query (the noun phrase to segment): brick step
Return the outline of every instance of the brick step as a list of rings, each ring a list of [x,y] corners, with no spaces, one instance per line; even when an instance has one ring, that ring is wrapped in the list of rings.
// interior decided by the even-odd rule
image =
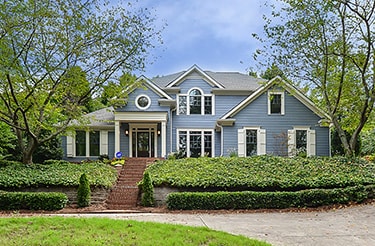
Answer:
[[[119,176],[115,186],[112,189],[107,199],[106,203],[107,209],[129,209],[134,208],[137,206],[139,194],[137,183],[142,180],[144,171],[149,164],[153,163],[157,159],[153,158],[130,158],[125,161],[125,164],[119,173]]]

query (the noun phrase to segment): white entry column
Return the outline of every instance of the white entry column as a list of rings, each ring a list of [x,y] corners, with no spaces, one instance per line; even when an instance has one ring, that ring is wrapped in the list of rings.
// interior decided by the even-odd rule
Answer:
[[[166,134],[167,132],[166,123],[167,122],[163,121],[161,123],[161,157],[166,157],[166,146],[167,148],[166,143]]]
[[[120,151],[120,123],[119,121],[115,121],[115,152],[114,154]]]

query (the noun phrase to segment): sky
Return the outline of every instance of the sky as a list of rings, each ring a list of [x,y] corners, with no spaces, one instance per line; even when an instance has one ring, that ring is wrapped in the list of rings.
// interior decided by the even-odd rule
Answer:
[[[186,70],[195,64],[204,70],[217,71],[224,71],[248,73],[250,67],[254,68],[255,64],[251,56],[261,44],[252,37],[252,33],[262,34],[264,22],[262,18],[263,13],[268,10],[264,6],[264,0],[139,0],[138,5],[151,9],[155,14],[158,20],[156,23],[160,27],[163,23],[167,23],[162,33],[163,44],[150,52],[157,58],[152,64],[147,66],[146,71],[141,74],[151,78],[155,76],[162,76]]]

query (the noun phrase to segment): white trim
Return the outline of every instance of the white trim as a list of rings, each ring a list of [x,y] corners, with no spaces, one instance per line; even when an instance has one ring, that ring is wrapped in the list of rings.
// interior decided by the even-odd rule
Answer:
[[[120,123],[117,119],[115,122],[115,151],[114,156],[116,156],[116,153],[120,151]]]
[[[262,155],[266,154],[266,131],[265,129],[261,129],[261,127],[255,126],[248,126],[238,129],[238,152],[239,156],[246,156],[247,150],[246,135],[246,131],[249,130],[256,130],[257,132],[257,151],[256,155]]]
[[[198,115],[200,114],[191,114],[190,111],[190,95],[191,91],[196,90],[200,91],[201,95],[200,94],[201,100],[201,113],[200,115],[215,115],[215,95],[211,94],[205,94],[203,90],[201,88],[197,87],[193,87],[188,90],[187,94],[179,94],[176,96],[177,104],[177,110],[176,114],[179,115]],[[180,97],[186,97],[186,114],[180,114],[179,109],[180,111]],[[205,97],[211,97],[211,114],[205,114]]]
[[[147,110],[151,105],[151,100],[149,96],[145,94],[141,94],[137,96],[135,100],[135,104],[138,109],[143,110]],[[147,105],[143,107],[139,105],[138,101],[141,97],[145,97],[148,101]]]
[[[115,112],[115,121],[137,122],[158,122],[167,121],[168,112]]]
[[[196,65],[193,65],[193,66],[183,73],[178,77],[169,83],[166,87],[169,88],[174,86],[177,84],[181,83],[189,74],[194,72],[194,71],[200,74],[204,80],[215,87],[215,86],[219,88],[224,88],[224,86],[219,83],[214,79],[206,73],[200,68]]]
[[[150,133],[154,132],[154,144],[153,142],[154,148],[154,157],[158,157],[157,151],[158,149],[158,142],[157,127],[157,123],[153,124],[137,123],[129,123],[129,134],[128,136],[129,140],[129,144],[128,148],[129,152],[129,157],[136,157],[134,156],[133,155],[133,128],[137,129],[136,130],[135,132],[138,132],[138,128],[146,128],[149,130],[146,132]],[[150,150],[149,153],[150,154],[151,153]],[[151,141],[151,140],[152,139],[148,140]],[[152,129],[153,127],[153,131]]]
[[[108,155],[108,132],[107,130],[104,130],[100,131],[100,144],[99,149],[100,155],[104,155],[102,154]]]
[[[212,129],[195,129],[177,128],[176,131],[176,150],[179,151],[179,143],[180,131],[186,131],[187,133],[187,144],[186,142],[187,150],[187,157],[190,157],[190,150],[189,152],[190,146],[190,131],[200,131],[201,133],[203,144],[201,144],[201,156],[204,156],[204,132],[211,132],[212,139],[211,140],[212,146],[211,144],[212,151],[211,156],[214,157],[215,157],[215,131]]]
[[[268,115],[285,115],[285,91],[275,91],[269,90],[268,93],[268,97],[267,101],[268,107]],[[271,97],[274,95],[281,95],[281,110],[280,114],[278,113],[271,113]]]
[[[136,80],[136,81],[140,81],[142,80],[146,82],[151,88],[154,92],[156,92],[159,96],[164,97],[167,99],[172,100],[174,99],[171,97],[149,79],[143,75]],[[137,87],[132,90],[132,91],[137,88],[139,87]]]
[[[307,126],[296,126],[292,128],[294,129],[288,130],[288,156],[292,157],[296,155],[296,146],[297,142],[296,137],[296,131],[300,130],[301,131],[306,131],[307,136],[306,143],[306,152],[307,156],[315,156],[316,154],[316,131]]]

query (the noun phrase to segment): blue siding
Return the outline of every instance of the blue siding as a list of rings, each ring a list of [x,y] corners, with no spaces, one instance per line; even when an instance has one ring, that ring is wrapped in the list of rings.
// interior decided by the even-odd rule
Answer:
[[[130,93],[127,99],[127,103],[125,106],[117,108],[116,111],[123,112],[127,111],[130,112],[134,112],[141,111],[139,112],[162,111],[168,111],[170,107],[160,106],[159,105],[158,101],[161,97],[152,90],[151,89],[143,88],[137,88],[139,89],[135,89],[132,93]],[[138,96],[143,94],[148,96],[151,100],[151,104],[150,107],[145,110],[142,110],[137,107],[135,101],[137,97]]]
[[[316,155],[329,155],[329,128],[325,127],[320,127],[318,123],[320,119],[317,115],[300,102],[293,96],[287,93],[285,95],[285,115],[268,115],[268,97],[266,93],[256,99],[245,108],[232,118],[236,119],[234,127],[224,127],[224,137],[225,141],[224,148],[224,152],[231,148],[237,148],[237,130],[244,127],[261,127],[262,129],[266,129],[266,148],[267,154],[277,154],[280,152],[287,152],[287,144],[280,147],[280,141],[283,141],[277,136],[287,136],[287,131],[297,126],[309,127],[314,130],[316,130]],[[284,141],[288,141],[284,137]]]

